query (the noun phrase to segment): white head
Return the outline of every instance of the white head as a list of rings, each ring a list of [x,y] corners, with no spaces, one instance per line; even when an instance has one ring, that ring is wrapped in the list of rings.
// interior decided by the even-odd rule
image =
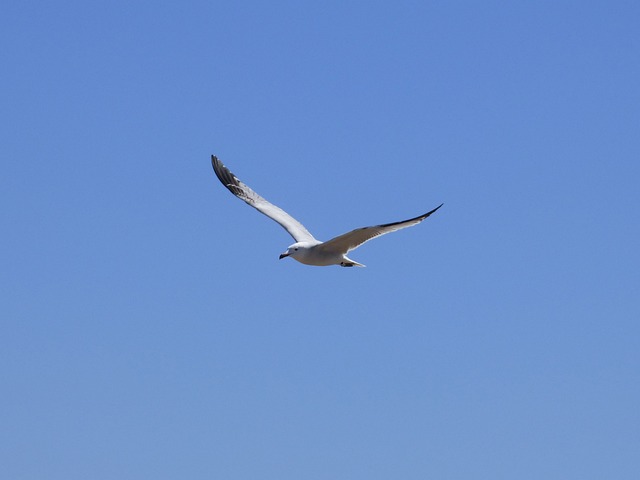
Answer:
[[[304,254],[303,252],[308,248],[308,244],[305,242],[298,242],[288,247],[287,251],[283,253],[279,256],[279,260],[289,256],[295,258],[299,256]]]

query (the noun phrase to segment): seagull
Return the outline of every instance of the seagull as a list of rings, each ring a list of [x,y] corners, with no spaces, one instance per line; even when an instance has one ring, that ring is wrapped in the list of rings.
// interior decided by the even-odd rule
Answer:
[[[266,200],[237,178],[216,156],[212,154],[211,158],[214,171],[221,183],[237,197],[281,225],[294,239],[295,243],[288,247],[286,251],[279,256],[280,259],[290,257],[305,265],[320,266],[339,265],[343,267],[366,266],[348,258],[346,254],[368,241],[379,236],[418,224],[439,209],[443,204],[424,214],[404,221],[360,228],[351,231],[324,242],[318,240],[298,221],[282,209]]]

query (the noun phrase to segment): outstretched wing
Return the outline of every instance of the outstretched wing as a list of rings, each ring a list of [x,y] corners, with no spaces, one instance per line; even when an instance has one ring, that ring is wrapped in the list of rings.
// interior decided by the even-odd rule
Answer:
[[[237,197],[278,223],[298,242],[303,241],[314,241],[315,239],[307,229],[299,222],[283,210],[269,202],[254,191],[242,182],[224,165],[220,162],[216,156],[212,155],[211,157],[213,169],[221,183]]]
[[[359,228],[334,238],[322,244],[320,248],[324,250],[337,252],[345,254],[366,242],[376,237],[408,227],[413,226],[421,222],[440,208],[443,204],[420,216],[408,220],[386,224],[374,226]]]

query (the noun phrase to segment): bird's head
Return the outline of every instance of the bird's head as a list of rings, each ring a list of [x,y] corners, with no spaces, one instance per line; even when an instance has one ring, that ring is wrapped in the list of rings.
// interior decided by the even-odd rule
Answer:
[[[288,249],[283,253],[279,256],[279,260],[290,256],[294,258],[301,254],[304,249],[306,244],[303,244],[303,242],[298,242],[288,247]]]

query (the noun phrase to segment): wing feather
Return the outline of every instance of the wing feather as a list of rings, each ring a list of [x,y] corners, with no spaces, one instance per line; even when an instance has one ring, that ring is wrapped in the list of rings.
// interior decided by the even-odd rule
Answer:
[[[285,211],[269,202],[258,194],[245,184],[238,179],[216,156],[212,155],[211,159],[214,171],[223,185],[237,197],[278,223],[298,242],[303,241],[315,241],[315,239],[309,231],[299,222]]]
[[[370,240],[379,236],[418,224],[428,217],[440,208],[443,204],[422,215],[408,220],[380,225],[359,228],[334,238],[322,244],[321,248],[327,251],[339,252],[345,254]]]

